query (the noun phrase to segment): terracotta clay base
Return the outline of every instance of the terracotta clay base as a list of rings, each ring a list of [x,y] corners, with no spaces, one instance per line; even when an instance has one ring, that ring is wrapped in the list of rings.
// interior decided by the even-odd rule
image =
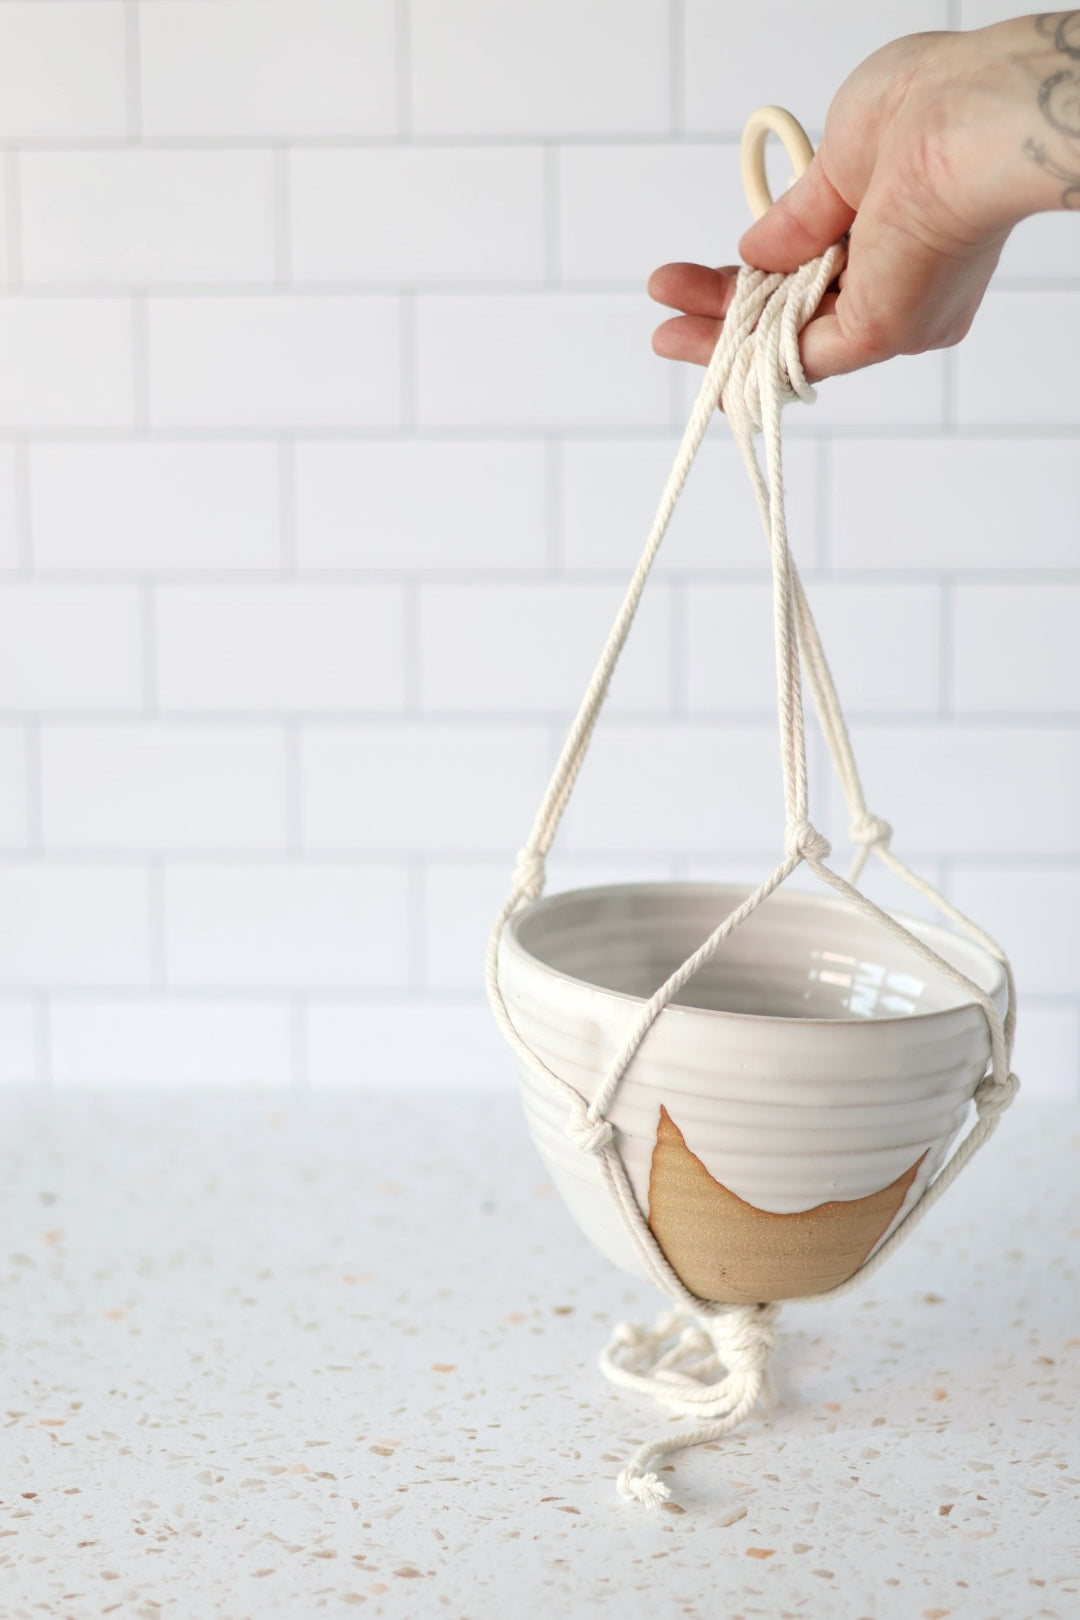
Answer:
[[[813,1296],[840,1284],[853,1275],[897,1215],[925,1154],[889,1186],[856,1200],[827,1202],[807,1210],[789,1214],[766,1212],[745,1202],[713,1178],[691,1149],[665,1108],[661,1108],[649,1180],[649,1225],[669,1263],[687,1288],[702,1299],[738,1305]]]

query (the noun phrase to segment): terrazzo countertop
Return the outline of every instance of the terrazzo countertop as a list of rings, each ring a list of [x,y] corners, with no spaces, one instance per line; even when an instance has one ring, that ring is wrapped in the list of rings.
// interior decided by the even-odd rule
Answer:
[[[1080,1594],[1080,1113],[1019,1105],[942,1204],[861,1293],[784,1309],[775,1368],[780,1403],[720,1445],[683,1454],[669,1475],[678,1505],[652,1515],[616,1497],[612,1479],[636,1444],[667,1422],[648,1402],[604,1384],[594,1360],[614,1318],[653,1316],[662,1301],[591,1252],[550,1190],[512,1096],[245,1092],[0,1093],[0,1615],[6,1620],[99,1616],[237,1620],[343,1614],[493,1620],[590,1615],[608,1601],[624,1616],[871,1620],[1077,1620]]]

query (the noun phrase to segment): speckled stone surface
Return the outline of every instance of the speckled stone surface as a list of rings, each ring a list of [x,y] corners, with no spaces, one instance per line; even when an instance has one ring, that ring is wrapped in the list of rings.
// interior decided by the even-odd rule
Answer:
[[[928,1620],[1076,1620],[1080,1605],[1080,1114],[1018,1105],[985,1152],[916,1235],[860,1294],[785,1308],[775,1367],[780,1403],[720,1446],[685,1454],[669,1475],[681,1510],[649,1515],[615,1497],[612,1479],[631,1449],[666,1423],[649,1404],[605,1386],[594,1364],[612,1318],[654,1315],[660,1299],[592,1254],[551,1192],[511,1096],[282,1094],[251,1092],[0,1094],[0,1614],[7,1620],[107,1615],[239,1620],[349,1613],[465,1620],[591,1615],[609,1601],[621,1615]]]

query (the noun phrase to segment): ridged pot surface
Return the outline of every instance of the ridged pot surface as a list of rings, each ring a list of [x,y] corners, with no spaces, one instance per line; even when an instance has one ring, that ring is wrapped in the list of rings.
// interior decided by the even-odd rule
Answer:
[[[841,900],[781,889],[759,908],[659,1016],[618,1087],[609,1115],[634,1194],[674,1269],[698,1296],[735,1301],[816,1294],[848,1277],[917,1198],[943,1161],[990,1059],[985,1015],[947,977]],[[590,1100],[594,1096],[645,1000],[749,892],[746,887],[714,884],[632,884],[555,894],[516,913],[504,932],[499,955],[499,983],[511,1020],[536,1057]],[[585,1235],[617,1264],[642,1276],[645,1269],[607,1194],[597,1162],[566,1138],[566,1103],[522,1064],[522,1095],[534,1141]],[[908,928],[1004,1005],[1004,970],[987,952],[943,928],[903,917]]]

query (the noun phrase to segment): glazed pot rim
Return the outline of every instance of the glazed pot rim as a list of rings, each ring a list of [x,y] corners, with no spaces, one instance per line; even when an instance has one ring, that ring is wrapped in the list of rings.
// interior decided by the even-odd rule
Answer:
[[[546,962],[521,943],[519,926],[540,913],[591,896],[601,897],[630,893],[677,896],[710,893],[734,896],[729,911],[752,891],[755,885],[691,880],[658,880],[595,885],[559,891],[532,901],[509,917],[500,942],[544,976],[627,1003],[644,1007],[648,998],[580,978]],[[860,1028],[922,1024],[980,1006],[974,999],[931,1010],[860,1018],[830,1018],[792,1014],[758,1013],[671,1002],[663,1009],[664,1019],[673,1015],[812,1028]],[[1003,1013],[1006,980],[1004,964],[976,941],[945,926],[883,907],[887,914],[940,952],[942,943],[959,945],[984,966],[984,974],[977,976],[970,972]],[[846,899],[799,890],[774,891],[762,905],[769,906],[801,904],[825,912],[839,912],[870,922]]]

